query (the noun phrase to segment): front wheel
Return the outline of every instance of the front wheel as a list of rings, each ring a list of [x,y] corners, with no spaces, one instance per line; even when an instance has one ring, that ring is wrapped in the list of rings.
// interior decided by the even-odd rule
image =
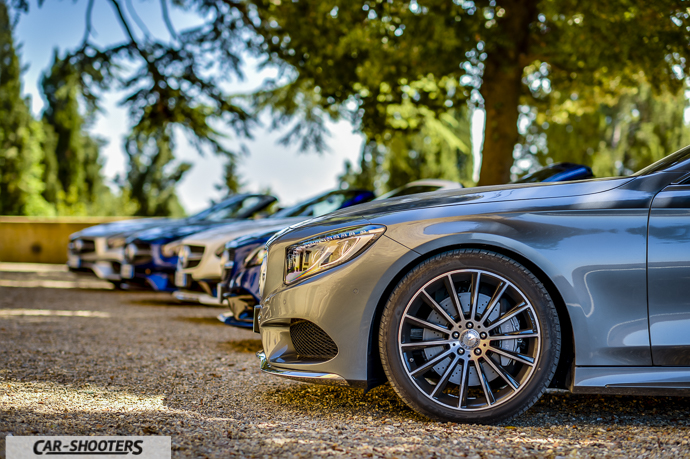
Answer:
[[[383,312],[379,337],[381,359],[388,378],[398,395],[413,409],[433,419],[445,421],[476,423],[494,423],[508,420],[530,408],[543,393],[554,375],[560,352],[560,327],[555,307],[542,283],[522,265],[502,255],[485,250],[464,249],[442,253],[420,264],[404,277],[393,292]]]

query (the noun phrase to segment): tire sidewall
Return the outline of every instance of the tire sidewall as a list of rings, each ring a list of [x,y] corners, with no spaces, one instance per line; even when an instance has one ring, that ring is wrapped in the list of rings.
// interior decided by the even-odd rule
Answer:
[[[398,284],[385,307],[381,322],[380,349],[385,371],[394,388],[409,406],[435,420],[480,423],[491,423],[509,419],[530,407],[541,395],[553,377],[560,351],[560,330],[557,314],[553,303],[541,282],[525,268],[511,259],[495,253],[482,250],[456,250],[438,255],[418,265]],[[400,322],[404,311],[413,297],[427,282],[447,272],[461,269],[479,269],[500,275],[518,287],[533,305],[541,331],[541,346],[533,373],[519,393],[497,407],[476,411],[463,411],[446,408],[434,402],[420,391],[408,376],[398,348],[398,337]]]

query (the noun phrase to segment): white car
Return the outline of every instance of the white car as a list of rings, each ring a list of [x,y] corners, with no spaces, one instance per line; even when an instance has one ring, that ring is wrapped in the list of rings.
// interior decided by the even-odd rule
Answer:
[[[129,234],[155,226],[165,224],[171,220],[162,218],[148,218],[146,219],[136,219],[120,221],[89,227],[71,235],[68,247],[68,266],[71,271],[91,271],[100,278],[117,284],[121,281],[120,268],[124,260],[123,248],[125,239]]]
[[[196,233],[172,244],[178,245],[178,263],[175,275],[175,284],[179,289],[172,294],[178,301],[193,302],[210,305],[219,305],[223,302],[216,291],[216,287],[221,278],[223,262],[221,258],[226,243],[230,240],[262,230],[281,229],[304,220],[302,217],[284,219],[270,218],[227,225]]]

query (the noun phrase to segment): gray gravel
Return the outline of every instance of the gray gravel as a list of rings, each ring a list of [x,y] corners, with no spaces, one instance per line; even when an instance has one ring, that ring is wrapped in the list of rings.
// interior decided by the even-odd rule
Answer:
[[[0,457],[4,457],[4,437],[10,435],[171,435],[174,457],[365,457],[690,457],[688,430],[690,398],[573,396],[568,394],[547,394],[537,405],[509,425],[491,427],[431,423],[405,407],[386,384],[366,394],[360,390],[295,383],[261,374],[253,354],[260,345],[255,334],[225,326],[215,320],[219,309],[170,303],[169,295],[153,293],[41,288],[0,287]],[[0,272],[0,279],[23,280],[21,275]]]

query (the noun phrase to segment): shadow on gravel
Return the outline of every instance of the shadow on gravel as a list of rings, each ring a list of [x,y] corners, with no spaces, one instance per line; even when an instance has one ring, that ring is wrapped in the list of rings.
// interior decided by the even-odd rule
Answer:
[[[675,427],[690,426],[690,398],[663,397],[593,396],[562,394],[545,394],[530,410],[504,425],[545,427],[561,424],[588,426],[671,426]],[[260,394],[265,400],[283,408],[300,411],[304,415],[315,413],[323,414],[338,413],[347,410],[349,415],[381,417],[397,417],[422,421],[428,420],[414,412],[402,402],[389,384],[377,387],[365,394],[363,390],[346,387],[322,386],[302,384],[279,389],[269,390]]]
[[[263,348],[261,340],[255,339],[247,339],[245,340],[231,341],[223,343],[219,343],[218,346],[221,350],[226,352],[231,351],[246,353],[250,353],[254,354],[259,351],[263,350]]]
[[[364,390],[347,387],[312,385],[308,384],[300,384],[281,389],[271,390],[261,393],[262,398],[271,403],[286,408],[300,411],[305,415],[316,413],[323,415],[334,414],[342,417],[344,409],[348,411],[347,415],[371,416],[376,417],[399,417],[421,421],[427,420],[408,408],[395,393],[390,385],[386,384],[373,389],[365,394]]]
[[[619,425],[628,426],[635,425],[658,426],[690,426],[690,398],[684,397],[649,397],[582,395],[566,394],[546,394],[529,410],[521,416],[513,420],[513,425],[543,425],[553,422],[552,418],[558,418],[563,423],[574,425]]]

